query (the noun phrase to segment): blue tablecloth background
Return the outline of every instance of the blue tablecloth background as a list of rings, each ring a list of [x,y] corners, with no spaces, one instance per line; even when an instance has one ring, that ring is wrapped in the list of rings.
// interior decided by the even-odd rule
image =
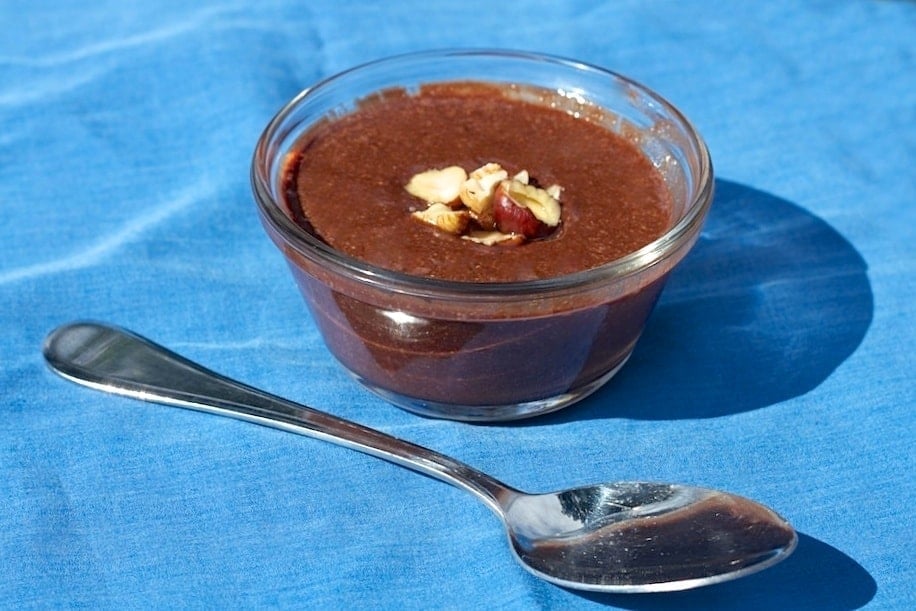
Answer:
[[[2,0],[0,18],[0,607],[173,608],[685,608],[916,608],[916,427],[914,382],[916,161],[916,3],[898,1],[572,2],[176,2]],[[707,139],[716,165],[718,194],[700,242],[673,278],[631,362],[610,384],[584,403],[551,416],[501,427],[426,420],[390,406],[357,386],[326,351],[282,261],[258,223],[248,184],[249,155],[262,128],[284,102],[319,78],[378,57],[442,46],[519,48],[569,56],[619,71],[657,90],[682,109]],[[578,594],[541,582],[515,565],[495,516],[464,492],[330,444],[225,419],[93,393],[51,375],[39,355],[44,336],[59,323],[86,318],[109,321],[147,335],[227,375],[454,455],[518,487],[534,491],[616,479],[668,480],[724,488],[761,500],[788,516],[802,535],[796,555],[774,569],[736,582],[684,593],[644,596]]]

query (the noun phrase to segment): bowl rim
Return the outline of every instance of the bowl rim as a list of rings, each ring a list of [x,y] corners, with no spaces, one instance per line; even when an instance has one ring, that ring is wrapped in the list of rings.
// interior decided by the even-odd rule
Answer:
[[[262,220],[299,254],[322,267],[369,285],[382,286],[388,290],[404,294],[435,299],[489,300],[494,298],[505,299],[515,297],[522,299],[556,293],[575,293],[623,279],[655,266],[677,253],[699,230],[713,201],[714,177],[711,157],[705,141],[687,117],[676,107],[652,89],[617,72],[592,64],[556,55],[534,52],[499,49],[440,49],[399,54],[361,63],[320,80],[300,92],[280,108],[259,136],[251,162],[250,177],[254,197]],[[604,76],[638,90],[658,104],[678,122],[698,151],[697,185],[682,217],[659,237],[637,250],[602,265],[573,273],[546,278],[503,282],[471,282],[424,277],[384,268],[347,255],[307,232],[285,214],[280,203],[272,196],[269,144],[290,115],[309,97],[353,73],[380,68],[397,62],[432,60],[442,61],[450,57],[497,58],[545,63]]]

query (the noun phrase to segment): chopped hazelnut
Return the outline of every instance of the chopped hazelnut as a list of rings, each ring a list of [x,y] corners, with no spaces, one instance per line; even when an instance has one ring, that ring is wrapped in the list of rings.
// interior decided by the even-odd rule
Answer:
[[[550,195],[547,190],[512,179],[503,181],[499,184],[494,195],[494,216],[497,229],[505,233],[519,233],[529,238],[543,237],[559,224],[561,210],[559,201]]]
[[[462,236],[462,238],[470,241],[488,246],[497,245],[519,245],[525,241],[525,237],[520,234],[508,234],[497,231],[479,231],[472,231],[467,234]]]
[[[523,169],[510,179],[506,170],[497,163],[487,163],[468,174],[459,166],[428,170],[414,175],[405,187],[410,194],[425,201],[428,205],[425,209],[411,212],[412,216],[445,232],[485,245],[505,244],[518,245],[528,240],[548,236],[559,223],[561,211],[559,200],[563,189],[557,184],[544,189]]]
[[[445,204],[436,202],[429,205],[426,209],[413,212],[412,216],[423,222],[432,225],[445,232],[456,235],[462,234],[467,228],[470,221],[470,216],[468,212],[463,210],[454,210]]]
[[[436,203],[449,204],[458,202],[461,186],[467,179],[467,172],[459,166],[451,166],[443,169],[433,169],[414,175],[405,187],[408,193],[429,203]]]
[[[462,184],[460,190],[460,198],[463,204],[476,215],[486,215],[490,208],[493,193],[497,185],[508,177],[508,173],[498,163],[489,163],[471,172],[470,176]]]

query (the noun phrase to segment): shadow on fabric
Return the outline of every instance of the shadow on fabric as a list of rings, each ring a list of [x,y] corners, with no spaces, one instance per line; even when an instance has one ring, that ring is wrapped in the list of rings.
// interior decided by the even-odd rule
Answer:
[[[680,592],[634,595],[612,595],[570,591],[597,602],[621,608],[645,611],[659,611],[689,609],[820,609],[847,610],[860,608],[870,601],[877,591],[877,584],[864,568],[842,552],[810,536],[800,534],[799,544],[792,556],[774,567],[742,579],[708,587]]]
[[[826,379],[861,343],[873,317],[873,299],[865,261],[851,244],[826,223],[793,203],[732,182],[717,180],[715,201],[698,243],[673,274],[628,365],[598,393],[569,409],[545,417],[545,421],[614,417],[666,420],[688,418],[709,418],[757,409],[805,394]]]

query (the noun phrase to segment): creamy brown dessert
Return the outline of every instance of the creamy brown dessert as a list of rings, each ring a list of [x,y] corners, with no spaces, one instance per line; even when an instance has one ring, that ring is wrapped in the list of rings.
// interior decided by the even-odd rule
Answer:
[[[392,91],[363,103],[356,112],[311,128],[301,139],[287,166],[287,204],[299,223],[336,249],[377,266],[416,275],[468,282],[504,282],[558,276],[595,267],[623,256],[654,240],[668,228],[671,215],[670,195],[659,173],[635,145],[597,123],[601,116],[583,117],[549,107],[549,98],[536,103],[519,99],[518,92],[485,85],[465,83],[427,87],[418,96]],[[431,169],[460,168],[469,173],[495,163],[511,177],[525,170],[535,186],[560,186],[561,221],[547,236],[494,248],[416,221],[413,213],[430,205],[405,189],[413,177]]]
[[[354,112],[310,126],[286,155],[281,188],[287,215],[306,231],[336,250],[378,267],[420,277],[458,281],[472,294],[478,286],[557,277],[594,268],[637,250],[665,232],[673,221],[671,197],[661,175],[635,144],[605,127],[603,110],[571,102],[547,91],[471,83],[453,83],[424,87],[416,94],[394,89],[361,101]],[[626,361],[663,286],[666,272],[563,295],[483,300],[412,297],[329,272],[287,249],[293,271],[331,351],[364,383],[413,411],[465,419],[498,420],[527,414],[513,405],[548,402],[529,411],[546,411],[601,385]],[[559,207],[546,227],[528,233],[522,225],[498,225],[487,212],[478,212],[459,198],[437,203],[427,188],[408,188],[428,172],[457,168],[458,183],[494,163],[506,174],[488,187],[492,205],[499,185],[515,179],[525,189],[547,192]],[[465,216],[460,229],[424,216],[434,204]],[[469,239],[482,233],[501,233],[509,239],[493,241]]]

